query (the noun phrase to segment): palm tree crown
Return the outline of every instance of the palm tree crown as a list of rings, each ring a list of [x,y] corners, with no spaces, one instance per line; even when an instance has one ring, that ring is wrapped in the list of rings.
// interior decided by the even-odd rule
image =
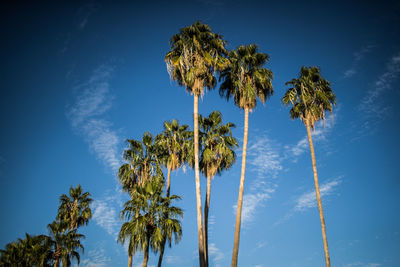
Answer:
[[[87,225],[89,220],[93,216],[90,207],[90,203],[93,201],[90,197],[90,192],[83,192],[80,184],[76,188],[70,187],[70,191],[68,196],[64,194],[60,196],[60,206],[59,206],[57,219],[68,222],[71,230],[75,229],[80,226]]]
[[[236,155],[234,151],[235,147],[238,147],[238,142],[232,135],[231,128],[236,126],[232,123],[222,124],[222,116],[219,111],[215,111],[210,114],[208,118],[206,117],[199,116],[199,121],[201,133],[200,134],[201,153],[200,160],[200,168],[203,174],[207,177],[213,177],[222,171],[230,168],[236,160]]]
[[[254,109],[256,105],[257,97],[263,104],[269,96],[273,94],[273,89],[271,81],[273,78],[272,72],[268,69],[262,66],[269,61],[269,56],[266,54],[257,52],[258,50],[257,46],[253,44],[247,45],[241,45],[235,50],[230,51],[228,55],[230,62],[230,67],[223,71],[220,79],[223,81],[220,88],[220,95],[225,97],[228,99],[233,98],[236,105],[243,109],[248,108],[250,111]]]
[[[179,33],[174,35],[170,41],[171,51],[166,54],[165,59],[168,71],[172,79],[177,81],[180,86],[186,86],[186,88],[191,94],[202,95],[205,87],[210,89],[215,87],[216,83],[214,72],[225,69],[228,65],[229,61],[223,56],[227,53],[225,47],[226,41],[222,40],[222,35],[217,34],[212,32],[209,26],[200,22],[196,22],[190,26],[182,28]]]
[[[336,101],[336,97],[333,92],[330,86],[330,82],[323,78],[318,67],[305,67],[303,66],[300,71],[299,78],[293,79],[285,84],[293,87],[288,89],[282,99],[283,104],[288,105],[292,105],[290,112],[290,117],[293,119],[300,118],[304,123],[308,122],[313,130],[316,122],[321,119],[325,120],[325,110],[332,112],[332,108]]]
[[[134,195],[132,200],[126,202],[121,216],[131,221],[122,224],[118,239],[122,244],[128,237],[132,243],[129,248],[133,253],[138,250],[144,251],[144,259],[143,266],[147,266],[149,248],[151,247],[155,252],[159,249],[165,235],[169,241],[174,237],[177,243],[180,239],[182,234],[182,230],[180,222],[177,218],[182,217],[183,213],[179,207],[170,206],[170,202],[175,199],[181,199],[175,195],[168,197],[162,197],[162,192],[163,184],[161,179],[154,178],[145,182],[143,186],[135,186]]]
[[[128,162],[122,165],[119,170],[118,176],[124,190],[131,193],[131,190],[136,184],[143,185],[146,180],[150,179],[153,175],[162,173],[160,166],[160,162],[159,155],[160,153],[158,145],[155,143],[153,137],[149,132],[144,133],[141,141],[136,140],[132,139],[127,140],[129,147],[124,152],[123,156],[124,160]]]

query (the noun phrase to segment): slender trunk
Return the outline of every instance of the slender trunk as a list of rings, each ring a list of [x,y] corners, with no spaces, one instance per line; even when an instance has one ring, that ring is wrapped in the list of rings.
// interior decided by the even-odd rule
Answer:
[[[143,262],[142,267],[147,267],[149,256],[150,239],[150,238],[149,234],[147,237],[147,244],[145,249],[144,252]]]
[[[162,263],[162,261],[165,249],[166,240],[166,236],[164,236],[162,242],[161,241],[160,253],[158,263],[158,267],[161,267]],[[167,184],[167,197],[171,196],[170,195],[170,183],[171,169],[172,168],[168,167]]]
[[[132,257],[133,259],[132,255],[129,255],[128,258],[128,267],[132,267]]]
[[[327,240],[325,222],[323,212],[322,204],[319,187],[317,172],[316,162],[314,149],[312,141],[312,138],[310,126],[308,119],[306,119],[306,125],[308,138],[310,149],[313,168],[315,187],[316,195],[318,206],[319,213],[320,217],[322,234],[324,247],[324,252],[325,256],[326,266],[329,267],[331,266]]]
[[[170,181],[171,171],[171,167],[168,167],[167,183],[167,197],[171,196],[170,195]]]
[[[59,258],[56,258],[54,263],[54,267],[59,267]]]
[[[204,213],[204,235],[204,239],[205,259],[205,263],[207,267],[208,267],[209,263],[208,246],[208,217],[210,204],[211,186],[211,178],[208,174],[207,177],[207,188],[205,200]]]
[[[201,196],[200,185],[199,162],[199,153],[198,130],[198,95],[194,93],[194,135],[195,169],[195,175],[196,197],[196,201],[197,207],[196,205],[197,217],[198,232],[199,250],[199,255],[200,267],[204,267],[205,266],[204,243],[203,238],[202,223],[202,219]]]
[[[243,147],[242,158],[241,179],[240,180],[239,195],[237,205],[237,209],[235,229],[234,238],[234,242],[231,267],[237,267],[238,261],[239,244],[240,236],[241,218],[243,198],[244,188],[245,173],[246,159],[247,148],[248,134],[248,125],[249,109],[245,107],[244,133]]]

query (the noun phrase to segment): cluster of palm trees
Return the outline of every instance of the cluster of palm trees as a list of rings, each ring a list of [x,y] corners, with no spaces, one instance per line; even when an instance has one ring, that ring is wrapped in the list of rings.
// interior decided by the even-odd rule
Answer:
[[[170,77],[187,90],[194,98],[193,124],[194,128],[192,140],[194,156],[189,160],[195,171],[195,183],[199,256],[200,267],[209,266],[207,243],[207,219],[209,206],[210,186],[210,178],[223,169],[229,168],[235,160],[235,153],[222,154],[208,154],[204,139],[206,135],[199,134],[199,122],[203,124],[203,118],[198,115],[198,98],[204,94],[206,89],[210,90],[216,88],[218,74],[220,83],[219,94],[228,100],[233,99],[236,106],[244,110],[244,132],[242,152],[242,161],[236,217],[231,267],[237,267],[239,247],[241,221],[244,187],[248,136],[249,112],[254,111],[258,98],[263,104],[273,93],[272,81],[273,77],[272,72],[263,66],[270,60],[267,54],[258,52],[258,47],[254,44],[242,45],[231,51],[226,50],[226,42],[220,34],[213,33],[208,25],[196,22],[192,25],[183,28],[170,39],[171,50],[166,54],[165,59]],[[316,193],[321,222],[326,265],[330,267],[330,261],[328,249],[324,219],[318,183],[315,155],[313,147],[311,132],[317,121],[325,119],[325,111],[332,111],[332,107],[335,103],[335,96],[328,81],[322,77],[318,67],[302,67],[299,77],[286,83],[290,87],[282,99],[283,105],[291,105],[290,115],[292,119],[300,118],[306,125],[312,160]],[[207,187],[206,200],[203,215],[201,205],[200,170],[207,178]],[[227,149],[232,151],[237,144],[236,140],[231,136],[223,142]],[[222,164],[218,167],[209,165],[206,162]],[[233,124],[227,124],[225,130],[230,128]],[[201,142],[204,147],[201,153]],[[220,157],[227,157],[226,161]],[[205,130],[201,124],[201,130]]]
[[[163,131],[154,138],[150,133],[144,133],[141,141],[132,139],[128,140],[128,147],[124,152],[125,163],[120,167],[118,176],[124,190],[130,194],[130,200],[126,202],[121,213],[124,223],[121,228],[118,240],[122,243],[128,242],[128,267],[132,266],[132,258],[135,252],[139,250],[143,252],[143,266],[147,266],[150,247],[154,252],[159,253],[158,266],[162,265],[166,242],[170,247],[174,239],[176,243],[181,239],[182,231],[180,219],[183,215],[182,209],[171,204],[175,200],[180,200],[179,196],[170,194],[171,188],[171,171],[187,165],[193,168],[195,163],[194,156],[193,131],[190,131],[188,125],[179,125],[177,120],[163,122]],[[200,128],[199,136],[200,166],[201,171],[207,179],[207,189],[204,213],[204,228],[202,233],[205,237],[203,246],[207,247],[207,240],[208,234],[207,230],[211,191],[211,180],[214,176],[231,167],[235,161],[236,157],[234,150],[238,145],[237,141],[232,135],[231,129],[235,125],[231,123],[223,124],[221,112],[214,111],[207,117],[199,116]],[[162,170],[163,166],[167,171],[166,185]]]
[[[71,261],[75,259],[79,264],[80,260],[79,250],[83,252],[83,246],[81,241],[85,236],[77,232],[79,226],[87,225],[89,220],[92,216],[90,205],[92,201],[88,192],[83,192],[79,184],[76,188],[70,187],[69,196],[63,194],[60,198],[60,205],[58,209],[58,213],[55,221],[48,225],[49,235],[30,235],[26,233],[24,239],[19,239],[6,245],[5,250],[0,250],[1,255],[0,262],[0,266],[16,266],[20,267],[27,266],[36,266],[41,267],[52,266],[56,267],[61,266],[66,267],[71,266]]]

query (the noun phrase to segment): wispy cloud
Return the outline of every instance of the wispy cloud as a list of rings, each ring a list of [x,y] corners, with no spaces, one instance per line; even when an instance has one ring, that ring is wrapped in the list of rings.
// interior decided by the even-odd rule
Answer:
[[[112,123],[105,119],[106,112],[112,107],[112,96],[110,92],[110,80],[113,72],[113,68],[107,65],[100,65],[92,74],[88,80],[74,87],[74,91],[78,92],[74,103],[67,111],[67,116],[74,131],[81,135],[88,144],[91,152],[95,154],[98,159],[115,174],[118,170],[121,163],[119,159],[119,152],[120,139],[115,130],[112,129]],[[94,213],[93,218],[97,225],[103,228],[111,235],[116,237],[118,232],[119,222],[118,215],[116,207],[121,207],[120,199],[113,197],[105,197],[102,199],[97,199],[93,204]],[[119,191],[118,184],[115,190]]]
[[[107,198],[103,200],[98,200],[94,201],[93,206],[94,213],[93,214],[93,219],[99,226],[107,231],[107,233],[117,238],[118,234],[118,230],[120,227],[120,222],[118,214],[113,204],[115,200],[111,198]]]
[[[391,88],[393,83],[398,77],[400,73],[400,52],[391,57],[386,65],[386,69],[384,73],[380,75],[374,84],[373,88],[367,91],[366,95],[362,99],[360,103],[357,108],[364,116],[372,118],[381,118],[385,116],[388,110],[379,99],[382,94]]]
[[[305,211],[311,208],[316,208],[317,204],[315,189],[310,189],[303,193],[296,198],[295,199],[292,204],[293,206],[285,216],[277,221],[274,225],[278,225],[282,223],[290,218],[296,213]],[[328,196],[332,195],[336,191],[338,187],[343,181],[343,176],[339,176],[322,183],[319,188],[322,200],[326,202]]]
[[[260,207],[264,206],[268,199],[270,199],[278,187],[278,174],[284,170],[284,164],[289,160],[295,163],[303,153],[308,150],[308,140],[306,135],[293,145],[283,145],[273,140],[265,134],[254,137],[254,141],[250,140],[247,154],[248,170],[246,176],[248,181],[252,172],[257,174],[250,185],[249,192],[245,194],[243,198],[242,215],[242,223],[244,228],[255,219],[256,214]],[[336,115],[339,110],[338,107],[332,115],[327,117],[326,121],[317,123],[313,136],[313,141],[318,142],[325,140],[330,131],[335,126]],[[236,202],[233,206],[233,213],[236,214]]]
[[[112,105],[112,96],[110,93],[110,80],[113,70],[110,66],[102,65],[95,70],[88,81],[78,85],[73,89],[79,92],[75,102],[67,111],[67,116],[74,130],[81,134],[88,143],[90,148],[103,163],[110,168],[115,173],[120,165],[118,150],[118,146],[120,143],[117,133],[111,128],[112,123],[102,118]]]
[[[389,112],[392,107],[385,103],[383,96],[388,91],[391,89],[394,83],[398,78],[400,74],[400,52],[398,52],[389,59],[386,65],[386,69],[375,81],[372,88],[369,89],[356,108],[357,113],[361,114],[361,125],[353,125],[357,134],[353,140],[356,140],[364,136],[370,135],[374,133],[377,127],[377,124],[384,119],[390,114]]]
[[[356,263],[344,264],[344,267],[378,267],[383,265],[379,263],[370,263],[354,262]]]
[[[208,249],[209,257],[212,258],[213,262],[214,262],[214,266],[219,267],[217,266],[221,266],[220,263],[225,257],[224,253],[217,247],[216,247],[215,243],[210,243]]]
[[[365,56],[367,54],[376,46],[373,45],[368,45],[361,48],[361,49],[353,54],[353,61],[351,67],[345,71],[344,70],[343,78],[349,78],[356,74],[357,72],[357,68],[359,63]]]
[[[165,257],[165,262],[168,264],[178,264],[182,263],[182,259],[179,256],[167,255]]]
[[[251,182],[249,193],[247,193],[243,196],[242,217],[242,223],[244,227],[250,222],[254,220],[258,207],[263,206],[275,191],[277,187],[277,184],[275,180],[278,174],[283,168],[281,164],[282,160],[280,153],[280,145],[271,139],[266,135],[256,137],[253,142],[250,140],[248,148],[247,159],[249,170],[257,174],[256,178]],[[233,213],[236,214],[237,205],[233,205]]]
[[[317,203],[315,190],[314,190],[303,194],[299,197],[296,199],[294,209],[296,211],[304,211],[310,208],[316,207]],[[319,189],[320,189],[321,198],[325,197],[331,194],[342,181],[343,176],[338,176],[340,177],[335,178],[330,181],[326,182],[321,185]]]
[[[85,267],[103,267],[110,266],[111,260],[110,258],[105,256],[105,252],[103,248],[99,248],[101,249],[91,250],[89,251],[86,258],[81,261],[81,265]]]
[[[89,18],[98,8],[98,3],[94,2],[96,1],[92,1],[90,2],[85,4],[81,7],[78,9],[76,19],[77,19],[76,23],[77,27],[79,30],[83,30],[86,26],[89,20]]]

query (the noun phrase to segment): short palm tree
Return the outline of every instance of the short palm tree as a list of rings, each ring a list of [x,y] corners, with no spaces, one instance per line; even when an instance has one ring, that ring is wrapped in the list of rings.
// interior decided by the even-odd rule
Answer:
[[[237,208],[233,250],[232,259],[232,267],[237,267],[239,246],[242,208],[244,187],[246,158],[248,135],[248,120],[249,112],[255,109],[258,98],[263,104],[269,96],[273,94],[273,89],[271,81],[273,77],[272,71],[262,66],[269,61],[269,56],[264,53],[259,53],[256,45],[252,44],[247,46],[243,45],[238,47],[236,50],[230,51],[228,56],[231,63],[229,68],[224,71],[221,76],[222,83],[220,89],[220,95],[226,97],[227,100],[233,98],[236,105],[245,111],[244,130],[241,175]]]
[[[215,71],[219,71],[225,69],[229,62],[224,56],[226,54],[225,43],[221,35],[213,33],[208,25],[196,22],[190,26],[182,28],[179,33],[174,35],[170,41],[171,50],[165,55],[165,61],[167,64],[167,69],[172,79],[177,81],[180,86],[185,86],[187,91],[191,93],[194,97],[194,143],[195,165],[196,203],[198,232],[199,250],[199,259],[201,267],[205,266],[204,243],[202,233],[202,214],[200,184],[199,161],[198,126],[198,97],[203,95],[205,88],[211,89],[216,86],[217,81],[214,75]]]
[[[316,195],[318,206],[320,216],[325,256],[326,266],[330,267],[330,259],[327,240],[325,223],[318,181],[316,162],[312,138],[311,130],[313,130],[317,121],[325,119],[325,111],[332,112],[332,108],[335,104],[336,98],[330,86],[330,82],[323,78],[318,67],[306,67],[302,66],[299,77],[290,81],[285,84],[290,86],[290,87],[282,98],[283,105],[291,105],[290,115],[291,119],[296,119],[300,118],[306,127],[311,155],[313,170]]]
[[[60,205],[58,211],[57,219],[64,221],[69,223],[70,230],[73,230],[83,225],[87,225],[89,221],[92,216],[92,212],[90,208],[90,205],[92,201],[91,196],[89,192],[83,192],[81,185],[78,185],[76,188],[70,187],[69,196],[62,194],[60,198]]]
[[[122,213],[122,217],[130,221],[123,224],[120,231],[118,240],[123,244],[128,237],[131,243],[129,246],[132,251],[142,250],[144,254],[143,263],[143,267],[147,266],[150,248],[157,253],[163,240],[164,233],[168,233],[169,241],[174,236],[177,243],[180,239],[182,232],[180,221],[176,218],[182,217],[183,213],[181,209],[170,205],[170,202],[175,199],[179,199],[179,197],[174,195],[167,197],[162,197],[163,181],[159,178],[148,179],[142,186],[136,186],[133,194],[133,198],[125,203]]]
[[[0,266],[39,266],[43,267],[47,266],[51,266],[51,253],[50,248],[48,245],[48,241],[49,237],[45,236],[45,235],[33,236],[26,233],[24,239],[19,238],[17,242],[12,242],[6,245],[5,250],[0,250],[1,255],[0,258]]]
[[[127,140],[129,147],[124,152],[123,157],[126,162],[120,168],[118,174],[119,180],[122,185],[123,190],[129,193],[132,199],[135,189],[136,188],[142,186],[154,176],[158,176],[162,175],[161,165],[161,161],[160,157],[162,152],[160,146],[155,141],[155,140],[151,134],[147,132],[143,134],[141,141],[133,139]],[[128,248],[128,267],[132,267],[132,261],[135,250],[133,246],[134,240],[130,240]]]
[[[80,259],[80,253],[76,250],[81,250],[83,253],[83,246],[80,241],[80,240],[84,238],[84,235],[77,233],[77,229],[71,230],[68,229],[68,225],[64,222],[59,221],[55,221],[47,226],[50,234],[52,251],[53,251],[54,267],[60,266],[60,262],[62,262],[62,267],[66,266],[67,267],[71,265],[71,259],[75,258],[79,265]]]
[[[160,158],[162,158],[162,163],[167,169],[167,183],[166,196],[169,197],[170,195],[170,189],[171,171],[176,170],[184,164],[187,160],[187,143],[190,136],[190,132],[186,130],[190,127],[188,125],[184,125],[180,126],[178,120],[174,120],[171,122],[166,120],[163,125],[164,130],[161,134],[157,135],[155,139],[157,144],[158,144],[161,152]],[[166,237],[161,244],[158,266],[161,267],[163,256],[164,254]]]
[[[218,111],[214,111],[207,117],[203,117],[199,114],[200,134],[201,153],[200,160],[200,167],[201,171],[207,178],[207,187],[204,211],[204,231],[206,262],[208,264],[208,217],[210,205],[211,187],[211,181],[216,174],[220,174],[223,170],[227,170],[232,166],[236,159],[236,155],[234,149],[238,146],[238,142],[232,135],[231,128],[236,126],[232,123],[222,124],[222,114]]]

